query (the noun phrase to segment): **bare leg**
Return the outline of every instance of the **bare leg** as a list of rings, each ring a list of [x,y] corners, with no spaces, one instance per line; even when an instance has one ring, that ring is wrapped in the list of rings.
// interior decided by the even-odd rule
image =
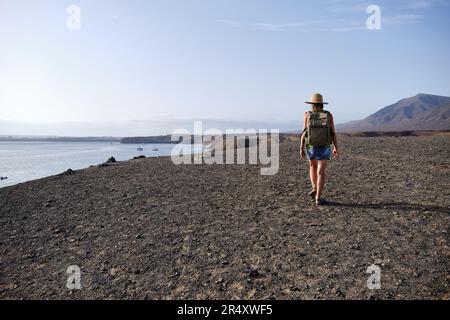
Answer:
[[[312,188],[315,190],[317,190],[317,172],[318,164],[317,160],[312,160],[308,163],[310,163],[310,177]]]
[[[325,160],[320,160],[318,161],[317,172],[317,182],[316,187],[317,185],[317,190],[316,199],[320,199],[325,185],[325,172],[327,165],[327,161]]]

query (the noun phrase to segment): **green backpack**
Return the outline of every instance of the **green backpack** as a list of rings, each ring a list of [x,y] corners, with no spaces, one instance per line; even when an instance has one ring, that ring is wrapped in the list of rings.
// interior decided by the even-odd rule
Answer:
[[[306,137],[307,145],[311,146],[316,147],[328,146],[332,144],[331,133],[331,125],[330,127],[331,119],[329,111],[315,112],[308,111],[307,133]]]

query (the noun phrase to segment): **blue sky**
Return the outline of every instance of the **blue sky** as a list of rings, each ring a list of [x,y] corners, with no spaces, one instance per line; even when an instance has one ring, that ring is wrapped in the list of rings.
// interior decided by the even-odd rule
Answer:
[[[0,127],[0,134],[67,134],[62,123],[73,124],[71,134],[115,134],[121,125],[120,135],[158,133],[143,124],[137,132],[129,123],[160,123],[206,119],[228,122],[272,123],[290,130],[301,118],[306,107],[303,101],[316,91],[324,93],[337,122],[360,119],[397,100],[420,93],[430,93],[450,96],[450,18],[450,1],[440,0],[355,1],[349,0],[290,1],[284,0],[203,0],[119,1],[107,0],[37,1],[1,0],[0,8],[0,119],[18,122],[45,123],[40,130],[15,129],[10,125],[5,133]],[[365,27],[368,16],[366,9],[371,4],[380,5],[382,30],[369,30]],[[73,4],[81,8],[81,30],[68,30],[66,8]],[[102,130],[84,131],[82,123],[89,123],[91,129],[97,125]],[[52,123],[59,127],[52,131]],[[155,131],[169,130],[162,127]]]

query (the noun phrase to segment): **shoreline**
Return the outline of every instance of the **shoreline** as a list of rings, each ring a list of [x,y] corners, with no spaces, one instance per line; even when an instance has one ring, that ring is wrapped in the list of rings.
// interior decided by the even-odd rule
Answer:
[[[166,156],[170,157],[172,147],[168,148],[166,144],[149,144],[145,146],[145,150],[139,151],[135,151],[132,146],[120,144],[119,142],[110,143],[100,142],[62,142],[23,141],[19,142],[2,142],[5,149],[4,152],[5,159],[1,159],[0,166],[5,165],[5,170],[0,175],[8,178],[0,181],[0,189],[19,184],[61,174],[70,169],[76,171],[89,168],[89,167],[102,165],[109,157],[114,157],[119,161],[127,161],[132,160],[137,157],[148,157],[152,158]],[[13,160],[12,156],[7,156],[9,152],[15,152],[20,154],[24,158],[21,143],[25,143],[32,147],[30,150],[30,155],[24,154],[29,159],[24,163],[25,169],[18,165],[8,166],[8,162]],[[46,163],[44,167],[41,163],[41,153],[46,159]],[[65,158],[59,159],[57,155],[61,152]],[[198,146],[193,146],[193,152],[198,152]],[[51,149],[47,156],[45,153],[46,148]],[[23,174],[23,170],[28,170],[31,174]],[[60,150],[61,146],[65,146],[69,148]],[[13,175],[17,169],[20,175]],[[78,145],[83,146],[83,149],[79,150]],[[110,151],[104,151],[110,148],[115,149]],[[39,146],[44,146],[41,152]],[[34,154],[35,149],[40,153]],[[35,168],[33,164],[37,160]],[[5,148],[5,144],[10,145]],[[96,150],[91,151],[91,147]],[[22,179],[25,175],[27,179]],[[158,148],[154,151],[152,148]]]
[[[13,187],[18,185],[41,180],[45,179],[59,176],[67,174],[67,172],[72,172],[69,174],[73,174],[80,171],[86,170],[97,167],[104,167],[113,164],[125,163],[141,159],[165,158],[171,158],[171,155],[151,156],[145,156],[141,155],[125,160],[117,160],[112,163],[108,163],[108,159],[104,162],[97,164],[93,164],[86,167],[81,168],[77,169],[68,168],[67,170],[54,174],[38,178],[17,183],[13,185],[2,186],[0,181],[0,189],[4,188]],[[195,152],[188,154],[194,157],[202,153]],[[209,148],[210,146],[205,147]],[[114,158],[114,156],[111,157]],[[9,178],[5,179],[6,180]]]

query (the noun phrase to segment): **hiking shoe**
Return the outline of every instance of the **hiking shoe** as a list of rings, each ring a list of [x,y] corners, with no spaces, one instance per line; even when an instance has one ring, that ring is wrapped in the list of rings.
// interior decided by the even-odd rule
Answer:
[[[315,189],[313,189],[309,194],[309,196],[313,199],[315,199],[316,195],[316,193],[317,193]]]

